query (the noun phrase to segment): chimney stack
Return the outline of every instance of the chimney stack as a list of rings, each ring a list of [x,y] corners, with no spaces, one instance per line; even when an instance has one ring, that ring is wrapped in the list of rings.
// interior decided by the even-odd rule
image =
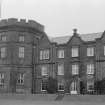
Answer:
[[[77,35],[77,29],[75,29],[77,28],[73,29],[73,35]]]

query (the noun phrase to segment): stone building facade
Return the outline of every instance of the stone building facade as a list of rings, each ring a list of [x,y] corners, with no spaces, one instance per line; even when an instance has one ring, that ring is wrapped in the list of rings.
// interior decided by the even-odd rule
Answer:
[[[49,77],[51,77],[57,80],[58,93],[59,92],[60,92],[72,94],[82,94],[82,92],[88,93],[89,92],[93,92],[94,90],[94,85],[95,81],[104,79],[105,77],[105,32],[96,33],[88,34],[78,34],[76,29],[74,29],[73,34],[68,36],[61,37],[49,38],[46,34],[44,30],[44,26],[32,20],[27,21],[23,19],[17,20],[19,19],[11,18],[9,19],[0,21],[0,93],[30,93],[34,94],[41,93],[47,93],[46,88],[48,84],[47,83]]]

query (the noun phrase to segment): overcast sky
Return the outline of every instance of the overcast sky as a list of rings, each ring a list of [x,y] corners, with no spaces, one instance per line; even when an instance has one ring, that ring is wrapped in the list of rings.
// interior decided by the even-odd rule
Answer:
[[[77,28],[78,29],[78,33],[88,33],[101,32],[105,30],[105,0],[2,0],[2,18],[10,18],[8,17],[20,18],[33,19],[36,21],[37,21],[45,26],[45,32],[50,36],[57,36],[72,35],[72,30],[73,28]]]

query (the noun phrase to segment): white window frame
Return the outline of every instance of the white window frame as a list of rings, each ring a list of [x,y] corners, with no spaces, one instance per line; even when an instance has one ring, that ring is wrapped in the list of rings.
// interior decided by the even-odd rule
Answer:
[[[72,64],[72,75],[78,75],[79,73],[79,65],[77,64]]]
[[[19,58],[24,58],[24,52],[25,48],[23,47],[19,47]]]
[[[57,52],[58,58],[64,58],[64,49],[59,49]]]
[[[25,74],[23,73],[19,73],[18,75],[17,84],[20,85],[24,85],[24,80]]]
[[[24,42],[24,35],[20,35],[19,38],[19,42]]]
[[[40,60],[45,60],[49,59],[49,53],[50,53],[49,49],[44,49],[46,50],[40,50]]]
[[[64,75],[64,63],[58,63],[58,75]]]
[[[87,47],[87,56],[94,56],[94,47]]]
[[[48,65],[42,65],[41,68],[41,72],[42,76],[48,76],[48,67],[49,69]]]
[[[4,73],[0,73],[0,86],[3,86],[4,84],[4,80],[5,76]]]
[[[6,48],[5,47],[1,47],[1,58],[5,58],[6,56]]]
[[[92,74],[93,76],[94,72],[94,64],[87,64],[87,75],[91,75]]]
[[[64,90],[65,86],[64,88],[64,83],[62,82],[58,82],[58,91],[64,91]],[[60,89],[60,86],[63,87],[63,89]]]
[[[71,52],[72,57],[78,57],[79,55],[79,47],[72,47]]]

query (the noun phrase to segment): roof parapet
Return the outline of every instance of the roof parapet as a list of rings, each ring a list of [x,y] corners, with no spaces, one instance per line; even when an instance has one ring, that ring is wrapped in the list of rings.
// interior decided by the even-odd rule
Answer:
[[[34,28],[42,32],[44,31],[44,26],[33,20],[28,20],[28,22],[26,22],[26,19],[20,19],[20,22],[18,19],[14,18],[10,18],[8,19],[4,19],[0,20],[0,27],[11,25],[17,25],[29,27]]]

